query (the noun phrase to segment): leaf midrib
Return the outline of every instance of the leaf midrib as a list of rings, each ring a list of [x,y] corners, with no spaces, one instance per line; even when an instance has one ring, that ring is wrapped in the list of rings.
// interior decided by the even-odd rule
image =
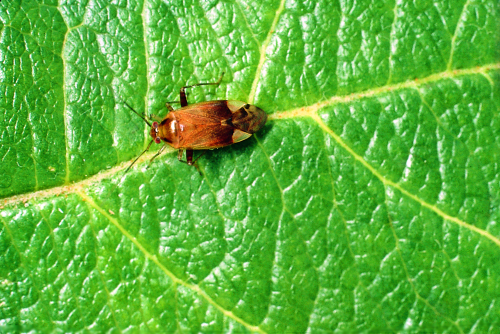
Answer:
[[[487,78],[489,82],[494,84],[487,72],[491,71],[500,70],[500,63],[495,63],[473,68],[449,71],[434,74],[422,79],[409,81],[397,84],[384,86],[369,90],[344,96],[335,96],[330,99],[307,106],[287,111],[279,111],[269,115],[269,121],[277,121],[300,118],[310,118],[315,122],[352,156],[361,163],[386,186],[393,187],[409,198],[434,212],[442,218],[459,226],[463,227],[488,239],[500,247],[500,239],[486,231],[448,214],[437,207],[412,194],[396,182],[391,181],[378,172],[376,168],[372,166],[359,155],[325,124],[318,115],[318,111],[329,106],[345,103],[349,103],[369,97],[373,97],[403,89],[417,89],[430,83],[470,75],[482,75]],[[79,193],[85,188],[97,185],[104,179],[110,178],[125,169],[131,162],[125,162],[120,165],[82,181],[73,184],[5,198],[2,206],[17,206],[20,202],[24,203],[36,201],[66,193]],[[155,153],[146,153],[140,160],[139,163],[150,159]],[[166,154],[174,153],[175,149],[168,149]],[[271,169],[273,163],[270,161]]]
[[[265,332],[257,326],[251,325],[236,315],[232,312],[225,309],[217,303],[203,290],[196,284],[189,283],[177,277],[160,262],[156,255],[152,254],[132,235],[119,223],[117,219],[113,217],[104,209],[94,202],[92,198],[82,191],[76,191],[76,194],[80,196],[87,204],[87,205],[96,210],[110,222],[128,239],[134,244],[147,259],[151,261],[163,272],[171,279],[174,284],[181,285],[198,294],[227,317],[232,319],[251,331],[265,334]]]
[[[482,75],[493,85],[493,81],[487,72],[491,71],[500,70],[500,63],[494,63],[478,67],[449,71],[445,71],[435,74],[430,75],[427,77],[379,87],[342,96],[335,96],[329,99],[315,103],[311,105],[285,111],[278,111],[268,116],[268,120],[271,121],[294,118],[313,117],[319,110],[323,108],[340,104],[345,104],[355,102],[365,98],[374,97],[399,90],[408,89],[413,89],[418,90],[422,87],[440,80],[453,79],[469,75]]]

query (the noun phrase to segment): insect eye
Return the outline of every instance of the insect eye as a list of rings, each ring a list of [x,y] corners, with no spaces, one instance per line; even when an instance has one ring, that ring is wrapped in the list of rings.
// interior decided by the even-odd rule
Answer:
[[[248,109],[251,107],[249,106],[251,105],[247,104],[243,106],[244,109]]]
[[[161,143],[161,139],[158,137],[157,137],[154,139],[156,144],[160,144]]]
[[[156,122],[153,122],[152,127],[156,129],[158,128],[158,122],[154,121]]]

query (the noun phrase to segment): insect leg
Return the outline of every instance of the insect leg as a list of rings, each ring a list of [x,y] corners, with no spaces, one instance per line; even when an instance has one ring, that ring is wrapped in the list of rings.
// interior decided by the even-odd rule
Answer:
[[[196,163],[200,157],[204,155],[207,152],[205,151],[198,156],[193,163],[193,155],[194,151],[192,150],[186,150],[186,157],[187,161],[183,161],[182,159],[183,151],[182,149],[179,149],[178,159],[179,161],[187,164],[190,166],[194,166],[198,171],[200,175],[203,175],[201,171]]]
[[[163,118],[157,115],[151,114],[150,113],[149,118],[154,120],[158,122],[160,122],[164,119]]]
[[[148,145],[146,149],[139,155],[125,171],[124,174],[128,172],[135,163],[144,153],[148,151],[154,141],[153,139]]]
[[[172,106],[171,106],[169,102],[166,102],[165,104],[166,108],[170,111],[169,112],[174,110]]]
[[[206,150],[202,152],[192,163],[192,165],[198,166],[196,164],[196,163],[200,158],[201,157],[207,152]]]
[[[147,167],[148,169],[149,167],[155,158],[159,156],[164,150],[166,148],[167,144],[164,144],[156,154],[151,158]]]
[[[183,149],[179,149],[178,155],[178,159],[179,161],[187,164],[191,166],[192,164],[193,166],[193,160],[192,162],[193,154],[193,150],[186,149],[186,160],[188,161],[184,161],[182,160],[183,154]]]
[[[224,73],[224,71],[221,76],[217,82],[213,83],[200,83],[192,85],[182,87],[180,91],[180,99],[181,107],[187,106],[188,105],[185,91],[186,88],[190,88],[205,85],[213,85],[218,86],[222,80]]]
[[[187,164],[195,167],[200,175],[200,176],[204,176],[203,175],[199,167],[196,163],[200,157],[204,155],[206,152],[207,151],[203,151],[193,162],[193,150],[186,150],[186,152]]]
[[[193,165],[193,160],[192,162],[193,156],[193,150],[186,150],[186,161],[187,159],[186,163],[191,166]]]

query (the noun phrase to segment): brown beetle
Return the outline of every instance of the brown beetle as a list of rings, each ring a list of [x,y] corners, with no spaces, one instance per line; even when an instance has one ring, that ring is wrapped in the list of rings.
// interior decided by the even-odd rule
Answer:
[[[160,122],[154,121],[152,124],[125,102],[128,107],[145,121],[151,127],[150,134],[153,139],[144,150],[125,171],[126,173],[133,165],[151,146],[153,142],[160,144],[163,140],[165,143],[150,161],[150,163],[169,145],[178,150],[178,160],[192,166],[200,158],[202,154],[193,162],[193,150],[201,150],[214,149],[226,146],[245,140],[264,126],[267,120],[267,114],[259,108],[241,101],[227,100],[220,100],[197,103],[188,105],[186,97],[185,89],[205,85],[219,85],[224,74],[223,72],[220,78],[216,83],[202,83],[181,87],[180,92],[180,109],[174,110],[167,101],[166,106],[169,112]],[[186,161],[182,160],[183,150],[186,150]]]

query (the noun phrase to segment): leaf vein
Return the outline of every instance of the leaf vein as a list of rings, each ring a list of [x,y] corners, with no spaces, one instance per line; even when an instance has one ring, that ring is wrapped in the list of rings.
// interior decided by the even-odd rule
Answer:
[[[264,334],[265,332],[257,326],[253,326],[243,320],[230,311],[225,309],[214,301],[211,297],[196,284],[191,284],[182,280],[176,276],[161,263],[157,256],[151,253],[132,235],[121,225],[117,219],[113,217],[105,210],[93,201],[94,200],[82,190],[78,190],[77,194],[93,208],[96,210],[115,226],[121,233],[135,245],[146,258],[156,264],[173,282],[175,284],[181,285],[198,294],[223,314],[227,317],[237,322],[252,331]]]
[[[380,180],[381,180],[384,185],[392,187],[396,189],[406,196],[417,202],[424,207],[426,207],[440,216],[444,219],[477,233],[493,242],[500,248],[500,239],[499,239],[488,232],[455,217],[449,215],[439,208],[438,207],[427,202],[417,196],[412,194],[397,183],[386,178],[350,147],[336,134],[328,127],[318,115],[311,115],[310,117],[327,133],[334,138],[335,141]]]
[[[447,70],[449,71],[452,69],[452,65],[456,42],[458,32],[463,26],[465,21],[466,11],[467,8],[470,3],[470,0],[467,0],[462,9],[462,11],[458,22],[457,23],[451,42],[451,49],[449,58],[447,66]]]
[[[271,38],[276,28],[279,19],[284,9],[285,0],[281,0],[280,5],[277,11],[273,21],[271,25],[267,36],[259,51],[260,51],[260,57],[255,76],[251,89],[248,100],[249,103],[253,104],[255,97],[256,92],[259,81],[264,63],[266,59],[266,50],[269,44],[270,44]]]
[[[411,88],[419,90],[419,88],[431,83],[446,79],[451,79],[463,76],[472,75],[481,75],[486,76],[488,71],[500,70],[500,63],[493,63],[482,66],[466,69],[446,71],[434,74],[422,79],[408,80],[408,81],[391,85],[386,85],[372,89],[341,96],[335,96],[327,100],[323,101],[307,106],[300,107],[292,110],[278,111],[268,116],[268,120],[272,121],[284,119],[306,117],[313,117],[316,112],[322,108],[334,105],[356,101],[369,97],[372,97],[393,91]]]
[[[418,292],[413,280],[410,276],[410,274],[402,253],[401,248],[399,243],[399,239],[396,232],[390,215],[387,210],[387,214],[390,228],[394,238],[395,242],[395,249],[401,262],[406,277],[411,287],[411,289],[414,293],[416,298],[424,303],[428,307],[438,316],[443,317],[447,321],[457,328],[458,332],[462,334],[464,333],[462,329],[459,324],[451,319],[447,316],[438,311],[438,309],[433,305],[425,298]],[[387,194],[388,193],[384,192],[385,203],[386,207],[389,207],[388,203]]]

